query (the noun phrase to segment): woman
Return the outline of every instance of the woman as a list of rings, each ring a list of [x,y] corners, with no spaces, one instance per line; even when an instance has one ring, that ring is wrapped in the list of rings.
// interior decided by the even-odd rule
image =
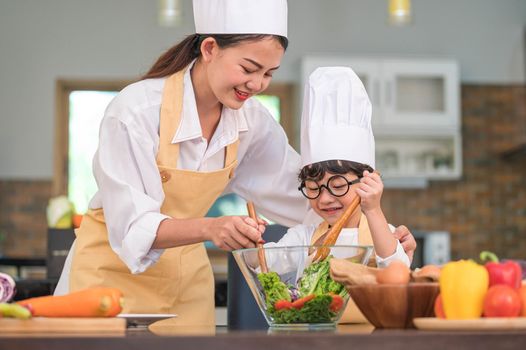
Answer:
[[[301,222],[305,215],[306,203],[297,190],[296,178],[300,163],[299,156],[289,145],[284,132],[262,105],[250,97],[265,90],[279,65],[287,45],[286,33],[287,7],[285,0],[248,1],[232,0],[194,0],[194,14],[197,34],[188,37],[162,55],[142,80],[125,88],[108,107],[101,125],[99,147],[94,159],[93,168],[99,189],[90,203],[90,209],[76,233],[77,237],[68,257],[56,294],[98,285],[116,286],[123,291],[126,301],[124,313],[176,313],[181,324],[214,325],[214,287],[212,270],[202,241],[211,240],[219,247],[226,250],[255,246],[264,230],[264,223],[241,217],[203,218],[207,211],[222,193],[233,192],[254,202],[260,213],[288,226]]]

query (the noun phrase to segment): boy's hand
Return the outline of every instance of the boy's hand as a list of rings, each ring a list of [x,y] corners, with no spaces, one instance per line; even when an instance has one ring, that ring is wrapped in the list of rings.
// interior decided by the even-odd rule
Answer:
[[[380,209],[380,204],[381,196],[383,192],[383,183],[381,179],[379,174],[375,172],[371,173],[368,171],[364,171],[363,176],[355,192],[360,196],[361,200],[361,208],[363,212],[372,211],[370,210]]]
[[[414,253],[417,246],[416,241],[414,237],[405,225],[401,225],[395,228],[394,235],[395,238],[399,240],[406,254],[408,255],[410,262],[412,262]]]

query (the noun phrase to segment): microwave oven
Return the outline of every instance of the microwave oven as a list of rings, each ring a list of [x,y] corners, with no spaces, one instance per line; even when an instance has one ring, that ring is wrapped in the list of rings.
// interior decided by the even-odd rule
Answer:
[[[451,260],[451,254],[450,233],[445,231],[412,231],[412,233],[415,238],[417,245],[411,266],[412,269],[431,264],[436,265],[443,265]]]

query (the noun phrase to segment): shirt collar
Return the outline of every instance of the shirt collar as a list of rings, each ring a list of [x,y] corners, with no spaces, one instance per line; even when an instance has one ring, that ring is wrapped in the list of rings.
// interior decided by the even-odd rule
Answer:
[[[190,71],[196,61],[194,60],[187,68],[183,78],[183,104],[181,112],[181,117],[180,124],[172,140],[172,143],[178,143],[202,137],[202,132],[197,110],[195,95],[191,78]],[[238,137],[238,132],[248,131],[248,124],[242,107],[238,110],[234,110],[224,107],[222,113],[220,121],[215,133],[219,136],[218,141],[222,143],[226,142],[225,145],[234,142]]]

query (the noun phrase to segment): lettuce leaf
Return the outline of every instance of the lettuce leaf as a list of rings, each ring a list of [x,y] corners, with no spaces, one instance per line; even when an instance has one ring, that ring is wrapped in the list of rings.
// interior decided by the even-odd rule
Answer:
[[[284,300],[291,301],[291,298],[289,290],[285,284],[280,279],[279,275],[275,272],[270,272],[266,273],[261,273],[256,276],[261,284],[264,291],[266,303],[268,309],[273,308],[276,301],[280,300]]]
[[[319,295],[330,293],[341,295],[343,298],[347,293],[344,286],[332,280],[330,276],[330,266],[329,262],[332,257],[331,255],[321,262],[313,263],[304,270],[302,278],[300,279],[298,287],[301,295],[304,296],[312,294]]]

